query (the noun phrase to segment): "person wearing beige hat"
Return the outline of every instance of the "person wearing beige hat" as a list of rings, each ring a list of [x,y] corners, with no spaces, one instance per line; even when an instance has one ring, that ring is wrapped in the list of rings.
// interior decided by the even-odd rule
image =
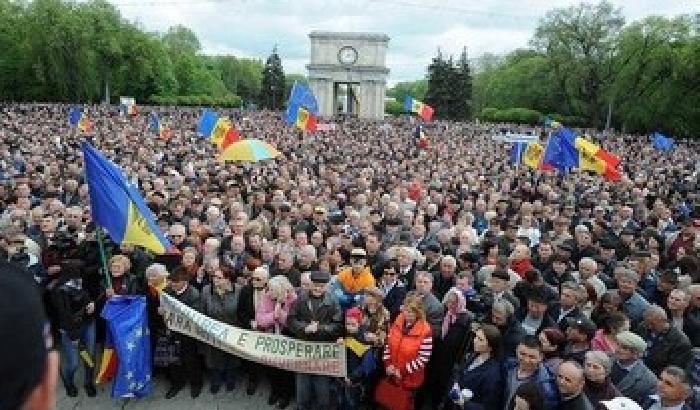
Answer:
[[[624,331],[617,334],[616,339],[618,346],[616,353],[616,360],[613,364],[610,376],[611,381],[624,396],[629,397],[638,403],[643,403],[654,391],[656,387],[657,379],[653,372],[647,367],[641,359],[647,347],[647,343],[638,335],[629,331]]]
[[[610,400],[601,402],[605,407],[605,409],[610,410],[643,410],[643,408],[633,400],[627,397],[617,397]]]
[[[375,280],[370,269],[366,264],[366,251],[361,248],[354,248],[350,253],[350,262],[351,266],[340,271],[331,286],[331,290],[343,308],[348,308],[362,302],[363,296],[363,291],[368,288],[377,286]]]

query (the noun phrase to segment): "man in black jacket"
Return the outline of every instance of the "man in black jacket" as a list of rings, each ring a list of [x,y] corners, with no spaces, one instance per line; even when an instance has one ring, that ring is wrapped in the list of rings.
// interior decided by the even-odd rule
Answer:
[[[690,339],[692,346],[700,346],[700,309],[696,307],[691,307],[691,293],[683,289],[673,289],[670,293],[667,299],[667,307],[672,325],[683,332]],[[700,296],[700,285],[692,285],[696,288],[695,292]]]
[[[644,360],[645,364],[658,376],[664,368],[670,365],[686,368],[691,359],[691,345],[688,337],[670,323],[666,311],[658,305],[649,305],[644,312],[644,323],[640,330],[639,335],[644,338],[648,345],[647,351]]]
[[[96,345],[95,332],[95,302],[86,289],[83,276],[84,264],[77,260],[66,260],[61,265],[61,276],[50,290],[51,304],[58,318],[58,324],[62,354],[64,358],[64,363],[61,367],[61,375],[66,391],[66,395],[70,397],[77,397],[78,391],[74,383],[74,377],[82,358],[84,366],[85,386],[86,394],[90,397],[95,397],[96,393],[94,382],[94,366]]]
[[[179,346],[179,350],[180,360],[176,363],[170,365],[168,369],[168,375],[170,383],[170,387],[165,396],[166,399],[170,399],[176,396],[184,387],[188,380],[191,387],[191,397],[195,398],[200,395],[203,383],[203,371],[202,364],[198,357],[197,348],[198,342],[194,339],[181,333],[171,332],[172,342]],[[170,282],[164,291],[169,295],[191,308],[198,310],[200,309],[200,295],[198,290],[188,284],[189,275],[186,269],[182,266],[175,269],[170,276]]]
[[[398,277],[398,266],[396,260],[391,260],[389,263],[385,264],[380,273],[381,277],[380,287],[384,294],[384,298],[382,302],[385,308],[389,311],[391,320],[393,322],[400,312],[401,306],[407,293],[407,287]]]
[[[594,410],[593,406],[583,391],[585,380],[583,368],[577,362],[571,361],[565,361],[559,367],[557,373],[557,385],[562,399],[558,409],[565,410]]]
[[[242,328],[256,330],[257,326],[255,319],[258,307],[268,281],[269,273],[267,269],[263,267],[257,267],[252,274],[250,283],[241,289],[238,301],[237,310],[237,322]],[[253,395],[257,388],[260,373],[262,369],[261,365],[250,361],[244,361],[244,366],[248,373],[248,381],[246,391],[247,395]]]
[[[304,340],[324,342],[334,342],[341,336],[343,327],[342,313],[339,303],[328,289],[328,283],[331,275],[327,272],[313,271],[310,277],[312,284],[310,289],[301,293],[288,318],[288,327],[293,337]],[[330,407],[331,400],[330,395],[331,377],[325,376],[297,373],[296,378],[296,394],[297,408],[301,410],[316,408],[325,409]]]

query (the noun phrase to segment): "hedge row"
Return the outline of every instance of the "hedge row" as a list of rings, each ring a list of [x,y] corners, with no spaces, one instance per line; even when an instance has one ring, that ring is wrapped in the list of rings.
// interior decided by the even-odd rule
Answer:
[[[548,117],[552,119],[568,126],[578,127],[587,125],[585,118],[574,116],[566,116],[554,113],[544,114],[536,110],[521,108],[498,109],[489,107],[482,110],[478,117],[480,120],[490,122],[503,122],[523,124],[536,125],[543,124],[545,118]]]
[[[149,102],[154,105],[173,106],[202,106],[213,107],[238,108],[242,106],[242,99],[236,95],[229,95],[221,97],[214,97],[206,95],[173,96],[153,95],[149,98]]]
[[[385,107],[385,112],[392,115],[397,116],[405,113],[403,104],[397,101],[391,100],[390,100],[386,102]]]

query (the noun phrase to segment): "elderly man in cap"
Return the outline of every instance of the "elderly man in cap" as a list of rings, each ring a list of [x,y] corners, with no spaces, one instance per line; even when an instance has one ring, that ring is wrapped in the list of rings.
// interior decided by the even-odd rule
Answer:
[[[647,367],[641,359],[643,356],[647,346],[646,342],[638,335],[629,331],[622,331],[616,337],[618,347],[616,353],[616,360],[612,368],[610,378],[613,383],[623,395],[632,399],[638,403],[644,403],[647,399],[649,395],[653,393],[657,383],[657,379],[653,372]]]
[[[310,276],[311,282],[310,289],[302,291],[288,318],[288,327],[293,337],[305,340],[327,342],[336,341],[342,333],[343,325],[341,308],[336,298],[328,289],[328,283],[330,279],[330,273],[319,271],[313,271]],[[327,376],[314,375],[299,373],[296,376],[296,397],[298,409],[303,410],[315,408],[325,409],[330,407],[330,394],[331,378]]]
[[[658,375],[662,369],[669,365],[673,365],[681,367],[686,367],[691,359],[691,349],[692,347],[688,338],[683,332],[671,324],[666,311],[657,305],[650,305],[644,312],[644,323],[639,334],[647,341],[648,347],[644,360],[646,365]]]
[[[341,270],[331,285],[332,291],[338,300],[343,309],[347,309],[354,306],[362,301],[363,291],[376,286],[375,279],[370,269],[366,264],[366,253],[364,249],[360,248],[354,248],[350,253],[350,261],[351,267]]]

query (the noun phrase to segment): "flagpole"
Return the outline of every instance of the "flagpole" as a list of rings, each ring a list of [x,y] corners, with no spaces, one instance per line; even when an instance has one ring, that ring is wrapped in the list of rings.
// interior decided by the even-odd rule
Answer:
[[[104,245],[104,241],[103,232],[101,227],[97,226],[96,228],[96,232],[98,245],[100,256],[101,261],[105,276],[105,283],[107,288],[110,289],[112,288],[112,283],[109,272],[108,267]]]

